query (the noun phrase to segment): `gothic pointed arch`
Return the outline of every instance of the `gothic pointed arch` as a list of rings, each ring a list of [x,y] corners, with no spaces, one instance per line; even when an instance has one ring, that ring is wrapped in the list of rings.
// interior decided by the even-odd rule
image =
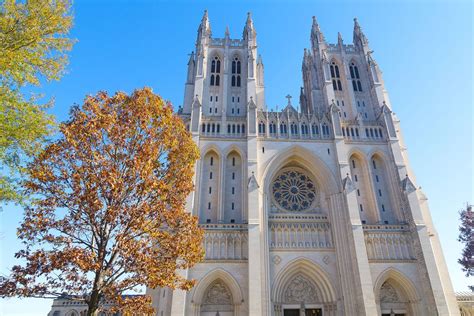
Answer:
[[[371,175],[366,156],[363,152],[357,149],[353,149],[349,154],[348,161],[350,169],[352,181],[356,190],[356,196],[358,204],[358,210],[362,223],[373,224],[379,222],[379,216],[374,198],[374,193],[372,187]]]
[[[398,270],[394,268],[389,268],[381,273],[374,284],[374,292],[378,309],[381,314],[395,312],[399,314],[404,314],[408,316],[420,314],[420,299],[418,293],[414,284],[408,277]]]
[[[205,315],[211,312],[216,313],[217,311],[221,315],[239,315],[240,306],[243,302],[243,295],[239,284],[231,274],[222,268],[217,268],[207,273],[197,284],[192,293],[192,302],[195,313],[192,315]]]
[[[328,305],[335,304],[337,300],[335,291],[330,278],[323,268],[309,259],[301,257],[289,262],[276,276],[273,282],[271,296],[272,300],[275,304],[324,304]]]
[[[361,75],[360,71],[361,69],[358,64],[353,58],[349,63],[349,71],[352,84],[352,89],[353,87],[354,92],[362,92]]]
[[[241,154],[241,151],[231,147],[231,149],[225,157],[224,183],[224,193],[223,197],[224,199],[223,218],[225,223],[242,223],[243,219],[243,203],[244,199],[243,190],[243,177],[244,165],[243,158]]]
[[[299,145],[293,145],[274,156],[264,167],[264,171],[260,176],[259,183],[264,183],[265,192],[268,192],[271,185],[272,180],[278,172],[290,162],[295,162],[306,169],[312,172],[317,181],[326,194],[331,194],[339,192],[340,186],[336,180],[335,176],[325,162],[314,153],[307,149]]]
[[[221,176],[221,155],[217,147],[211,146],[203,148],[201,157],[201,169],[200,186],[201,190],[199,198],[200,199],[199,204],[200,205],[199,212],[199,217],[200,223],[217,223],[219,219],[218,209],[219,211],[219,188]]]
[[[401,214],[399,214],[398,208],[395,204],[394,194],[396,194],[396,190],[394,190],[392,180],[391,182],[392,176],[390,171],[388,168],[387,160],[384,154],[377,151],[370,156],[369,167],[371,169],[374,191],[376,198],[377,206],[380,216],[382,222],[386,224],[397,224],[401,219]]]
[[[344,78],[343,69],[342,65],[339,61],[334,58],[333,58],[330,63],[330,67],[329,65],[330,71],[331,79],[334,91],[336,92],[344,90],[343,89],[342,78]]]

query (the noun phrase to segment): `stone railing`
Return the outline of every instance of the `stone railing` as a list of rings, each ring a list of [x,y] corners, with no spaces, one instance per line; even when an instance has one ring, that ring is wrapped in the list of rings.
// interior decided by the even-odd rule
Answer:
[[[211,43],[209,43],[213,46],[221,46],[225,44],[225,39],[223,38],[211,38]]]
[[[299,222],[294,219],[290,219],[290,222],[286,221],[270,221],[269,226],[269,237],[270,249],[274,250],[281,249],[307,249],[334,248],[333,243],[330,223],[324,220],[307,222],[300,219]]]
[[[367,249],[368,259],[376,261],[393,260],[414,260],[414,253],[412,247],[412,241],[409,233],[405,225],[364,225],[365,239]]]
[[[209,43],[213,46],[224,46],[226,43],[226,39],[224,38],[211,38],[211,43]],[[243,42],[242,40],[236,39],[229,39],[228,44],[232,47],[237,47],[242,46]]]
[[[248,241],[247,226],[243,224],[202,224],[201,227],[205,229],[205,234],[203,244],[205,251],[205,260],[248,260]]]
[[[374,125],[372,126],[343,123],[341,127],[343,136],[346,140],[355,141],[386,141],[386,134],[382,126],[378,125]]]

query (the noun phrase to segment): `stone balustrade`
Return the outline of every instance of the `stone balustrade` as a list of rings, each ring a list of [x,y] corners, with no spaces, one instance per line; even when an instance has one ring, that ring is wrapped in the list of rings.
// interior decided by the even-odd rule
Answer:
[[[203,247],[205,250],[205,260],[248,260],[248,240],[247,225],[243,224],[202,224],[201,227],[205,229],[205,234],[203,243]]]
[[[367,249],[368,259],[371,261],[398,260],[414,260],[414,253],[412,247],[412,241],[409,233],[403,225],[398,226],[396,225],[387,225],[386,229],[384,225],[366,225],[370,227],[364,226],[365,238]]]
[[[334,248],[333,243],[331,229],[329,222],[325,221],[320,221],[318,222],[270,222],[269,227],[269,235],[270,249],[274,250],[281,249],[307,249]]]

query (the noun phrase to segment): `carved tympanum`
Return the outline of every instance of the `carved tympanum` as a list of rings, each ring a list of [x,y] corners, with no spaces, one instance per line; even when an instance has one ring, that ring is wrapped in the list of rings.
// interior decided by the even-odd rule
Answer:
[[[204,298],[203,305],[224,305],[231,304],[231,295],[228,289],[225,285],[221,280],[218,280],[212,284],[208,290]]]
[[[303,275],[299,274],[295,276],[288,286],[284,294],[285,302],[290,303],[318,303],[318,298],[316,289],[313,283]]]
[[[380,293],[380,301],[386,303],[392,303],[399,302],[399,298],[397,293],[395,289],[390,283],[386,282],[381,286]]]

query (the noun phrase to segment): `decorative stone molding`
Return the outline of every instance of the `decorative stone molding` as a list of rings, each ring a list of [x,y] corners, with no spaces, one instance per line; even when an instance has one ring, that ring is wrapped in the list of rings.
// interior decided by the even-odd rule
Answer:
[[[303,275],[298,273],[288,285],[286,289],[284,294],[285,302],[292,303],[304,303],[308,304],[319,302],[316,289],[312,282]]]
[[[382,286],[380,290],[380,301],[384,303],[392,303],[399,302],[399,298],[397,293],[395,289],[390,283],[386,282],[382,285]]]
[[[411,238],[409,232],[400,232],[392,231],[388,232],[372,231],[365,231],[365,240],[367,248],[368,260],[414,260],[414,257]]]
[[[329,222],[317,222],[313,223],[309,222],[292,223],[284,222],[270,222],[269,226],[270,230],[269,239],[271,249],[304,249],[333,248],[333,245],[331,229]]]
[[[204,298],[203,305],[211,305],[209,304],[217,305],[230,304],[232,303],[231,296],[228,289],[227,288],[221,280],[217,280],[216,282],[212,284],[210,288],[208,290]]]
[[[246,231],[224,230],[206,230],[205,233],[203,244],[205,251],[205,260],[248,260],[248,239]]]

